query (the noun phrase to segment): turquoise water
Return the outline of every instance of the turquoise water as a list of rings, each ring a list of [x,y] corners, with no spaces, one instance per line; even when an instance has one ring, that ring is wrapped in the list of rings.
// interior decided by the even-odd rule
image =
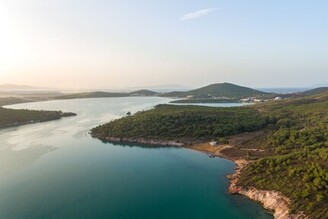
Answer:
[[[14,108],[47,109],[77,112],[78,116],[49,122],[28,125],[0,130],[0,218],[20,219],[25,218],[109,218],[113,219],[180,218],[244,218],[273,218],[266,214],[260,205],[240,196],[232,196],[227,193],[228,181],[225,176],[233,171],[234,163],[220,158],[211,159],[204,154],[186,149],[180,148],[150,148],[134,146],[114,145],[91,138],[88,133],[90,128],[124,115],[127,111],[135,112],[139,110],[148,109],[157,104],[169,102],[168,99],[153,97],[146,98],[138,97],[128,98],[86,99],[53,101],[45,102],[20,104],[9,107]]]

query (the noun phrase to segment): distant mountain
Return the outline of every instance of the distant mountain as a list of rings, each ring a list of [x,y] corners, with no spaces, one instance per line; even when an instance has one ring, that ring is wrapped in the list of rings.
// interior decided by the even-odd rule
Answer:
[[[250,88],[237,85],[229,83],[216,83],[218,84],[213,84],[203,87],[185,92],[172,92],[164,94],[161,96],[174,97],[183,97],[192,96],[196,98],[218,97],[227,98],[233,98],[254,97],[258,97],[268,95],[270,95],[270,93],[264,92]]]
[[[326,92],[328,92],[328,87],[320,87],[313,89],[302,92],[300,93],[303,95],[307,96],[319,94]]]
[[[167,93],[163,93],[159,96],[166,97],[183,97],[187,96],[185,91],[172,91]]]
[[[185,86],[181,85],[177,85],[171,84],[173,85],[161,85],[155,86],[139,87],[130,87],[125,89],[132,90],[136,90],[145,89],[154,91],[160,93],[166,93],[174,91],[187,91],[193,89],[192,87]]]
[[[47,90],[55,90],[50,88],[39,87],[24,85],[8,84],[3,84],[1,85],[0,86],[0,91],[39,91],[44,90],[42,91]]]
[[[327,87],[328,86],[328,82],[326,83],[320,83],[310,86],[313,88],[323,87]]]
[[[144,90],[140,90],[132,92],[106,92],[102,91],[88,92],[77,93],[61,95],[54,98],[56,99],[68,99],[87,98],[97,98],[116,97],[120,97],[139,96],[157,96],[159,93],[153,91],[142,89]]]
[[[69,99],[86,98],[96,98],[113,97],[125,97],[130,95],[127,93],[115,93],[109,92],[97,91],[95,92],[84,92],[80,93],[66,94],[55,97],[55,99]]]
[[[291,88],[286,87],[282,87],[280,88],[256,88],[256,89],[264,92],[280,94],[289,94],[301,92],[305,91],[309,89],[307,86],[307,88],[305,87],[289,87]]]
[[[150,90],[142,89],[140,90],[139,90],[132,92],[128,93],[132,96],[154,96],[160,94],[158,93]]]

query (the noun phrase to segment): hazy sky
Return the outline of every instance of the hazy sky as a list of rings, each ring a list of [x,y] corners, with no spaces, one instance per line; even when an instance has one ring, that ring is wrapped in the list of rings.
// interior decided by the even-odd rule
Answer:
[[[253,87],[300,87],[328,83],[328,1],[276,0],[224,0],[220,1],[200,0],[19,0],[0,0],[0,84],[11,83],[62,88],[104,88],[137,87],[170,84],[178,84],[195,87],[215,82],[230,82]]]

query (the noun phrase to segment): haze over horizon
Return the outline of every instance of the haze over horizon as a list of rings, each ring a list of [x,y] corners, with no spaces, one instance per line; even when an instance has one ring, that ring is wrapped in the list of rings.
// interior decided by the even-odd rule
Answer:
[[[221,82],[228,82],[255,88],[262,87],[308,87],[328,82],[328,13],[328,2],[316,1],[276,1],[264,2],[259,0],[249,1],[234,0],[178,1],[114,0],[46,1],[2,0],[0,4],[0,61],[0,84],[17,84],[64,89],[88,89],[140,87],[152,87],[167,84],[175,84],[190,87],[199,87],[209,84]]]

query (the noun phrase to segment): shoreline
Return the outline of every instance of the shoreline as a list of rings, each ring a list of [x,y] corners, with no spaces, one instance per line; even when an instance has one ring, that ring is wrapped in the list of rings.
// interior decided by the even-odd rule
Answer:
[[[185,144],[181,142],[165,140],[156,140],[140,138],[127,138],[109,137],[102,137],[95,135],[90,132],[90,135],[94,138],[96,138],[102,141],[113,143],[135,143],[147,145],[159,145],[166,146],[183,147]]]
[[[290,210],[289,206],[290,202],[290,199],[277,191],[271,190],[261,190],[254,187],[247,187],[239,186],[238,183],[243,167],[244,168],[251,162],[245,159],[235,159],[221,152],[228,148],[234,147],[230,145],[222,145],[221,148],[218,147],[217,151],[213,154],[217,157],[229,160],[235,163],[234,172],[225,176],[229,179],[230,183],[228,188],[228,192],[233,195],[241,195],[246,197],[253,201],[260,203],[264,209],[268,210],[274,217],[276,219],[305,219],[309,218],[302,212],[298,212],[297,214],[290,214]],[[198,151],[204,153],[210,152],[193,147],[187,147],[187,148]]]
[[[254,187],[247,187],[239,186],[238,183],[243,168],[245,168],[250,162],[244,159],[234,160],[236,166],[233,173],[226,176],[230,181],[230,185],[228,189],[229,193],[234,194],[242,195],[247,197],[252,200],[260,203],[266,209],[272,212],[275,219],[302,219],[309,218],[302,212],[298,212],[295,214],[290,214],[290,210],[289,206],[290,202],[290,199],[277,191],[271,190],[261,190]]]
[[[69,112],[70,113],[62,113],[59,118],[50,119],[40,120],[32,120],[24,122],[17,122],[10,124],[4,125],[0,125],[0,129],[10,128],[22,126],[27,125],[41,123],[53,121],[59,120],[63,118],[77,116],[77,114]]]
[[[271,190],[261,190],[254,187],[247,187],[239,186],[238,182],[243,168],[247,166],[250,162],[245,159],[235,159],[221,152],[227,148],[231,148],[234,146],[228,145],[224,145],[215,147],[215,151],[209,150],[209,148],[202,148],[202,145],[206,145],[209,143],[193,144],[185,143],[172,140],[171,141],[157,140],[148,139],[140,138],[131,138],[101,137],[90,133],[93,138],[97,138],[103,141],[114,143],[136,143],[148,145],[158,145],[169,146],[182,147],[204,153],[209,153],[214,154],[215,157],[219,157],[223,159],[229,160],[235,163],[236,167],[234,168],[234,172],[226,176],[230,180],[230,184],[228,188],[228,192],[233,195],[242,195],[248,198],[261,204],[263,208],[271,212],[275,219],[307,219],[308,217],[302,212],[297,212],[297,214],[290,214],[290,209],[289,207],[290,199],[277,191]]]

